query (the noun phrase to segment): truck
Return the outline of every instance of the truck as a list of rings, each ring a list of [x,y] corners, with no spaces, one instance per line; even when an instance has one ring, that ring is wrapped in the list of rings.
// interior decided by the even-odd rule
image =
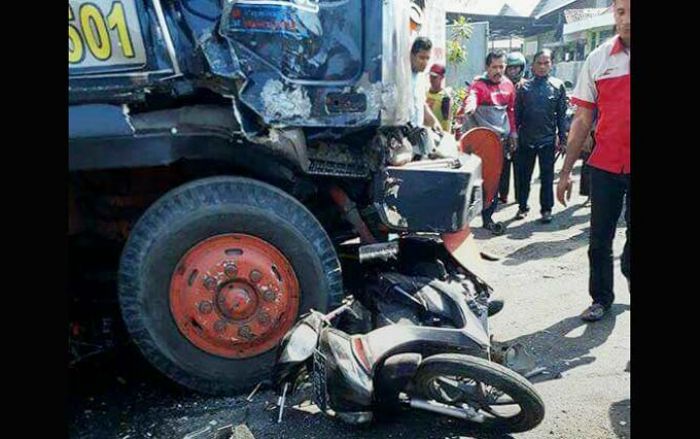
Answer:
[[[476,157],[434,162],[434,166],[393,166],[394,151],[416,143],[407,121],[411,93],[409,0],[69,0],[69,217],[70,275],[81,287],[72,288],[69,340],[75,358],[95,333],[107,333],[120,326],[112,317],[95,318],[114,301],[130,338],[150,364],[175,382],[199,392],[222,394],[241,393],[269,376],[278,342],[303,312],[337,306],[345,295],[347,242],[376,245],[389,242],[392,233],[458,231],[481,208],[480,160]]]

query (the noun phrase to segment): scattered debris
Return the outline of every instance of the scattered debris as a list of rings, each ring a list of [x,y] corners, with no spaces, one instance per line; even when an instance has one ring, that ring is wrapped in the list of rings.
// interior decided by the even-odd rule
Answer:
[[[231,439],[231,438],[234,433],[233,424],[228,424],[228,425],[218,428],[214,434],[213,438],[211,439]]]
[[[540,374],[547,373],[545,367],[538,367],[528,372],[523,375],[524,377],[529,379],[530,378]]]
[[[203,438],[205,433],[211,432],[212,428],[210,425],[199,430],[189,433],[182,438],[185,439],[192,439]]]
[[[233,433],[230,439],[256,439],[252,433],[249,429],[246,424],[240,424],[233,428]]]
[[[278,423],[281,423],[286,396],[287,391],[289,383],[285,383],[283,390],[283,392],[278,401],[279,408]]]
[[[262,385],[262,382],[258,383],[251,393],[250,393],[246,399],[248,402],[252,402],[252,398]]]
[[[624,426],[628,423],[625,421],[621,421],[618,423],[622,426]]]
[[[292,407],[295,410],[314,415],[321,412],[321,410],[315,404],[311,403],[307,404],[299,404]]]

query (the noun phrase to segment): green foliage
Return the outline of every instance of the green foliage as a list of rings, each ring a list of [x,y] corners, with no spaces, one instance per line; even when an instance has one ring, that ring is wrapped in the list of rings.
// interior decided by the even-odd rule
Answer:
[[[462,45],[462,41],[470,38],[472,34],[473,28],[466,18],[462,16],[455,20],[449,28],[449,35],[447,45],[447,61],[451,64],[457,64],[465,62],[467,58],[467,51]]]

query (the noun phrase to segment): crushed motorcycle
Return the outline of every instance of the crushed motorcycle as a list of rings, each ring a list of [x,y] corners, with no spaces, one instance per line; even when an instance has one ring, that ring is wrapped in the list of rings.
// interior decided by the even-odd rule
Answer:
[[[509,433],[531,430],[543,421],[545,409],[542,399],[529,381],[496,357],[513,359],[514,350],[503,355],[492,345],[488,317],[499,311],[498,302],[492,300],[493,288],[484,280],[489,276],[486,258],[478,249],[468,223],[482,209],[481,191],[485,186],[481,180],[481,159],[470,151],[463,137],[457,158],[443,158],[414,162],[390,170],[379,188],[386,187],[386,179],[394,178],[410,186],[412,169],[430,169],[452,160],[452,173],[468,168],[470,177],[466,221],[456,232],[435,233],[418,225],[385,242],[347,244],[342,255],[356,262],[346,272],[348,295],[341,306],[326,314],[312,310],[300,319],[280,342],[272,381],[280,396],[280,421],[287,396],[311,382],[313,400],[322,413],[352,424],[363,424],[379,417],[400,415],[406,410],[419,410],[461,419],[472,428]],[[454,141],[451,136],[433,136],[434,147],[440,149],[440,143]],[[422,186],[415,181],[416,192]]]

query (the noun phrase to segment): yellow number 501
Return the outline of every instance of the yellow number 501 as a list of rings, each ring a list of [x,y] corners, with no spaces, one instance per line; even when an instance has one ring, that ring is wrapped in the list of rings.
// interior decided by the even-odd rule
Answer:
[[[123,2],[115,1],[106,19],[101,11],[96,5],[89,3],[81,5],[78,13],[78,17],[83,34],[82,35],[76,26],[71,24],[75,19],[71,6],[69,4],[69,64],[78,64],[85,58],[85,45],[96,60],[104,61],[110,58],[112,54],[111,42],[108,30],[116,30],[119,41],[123,54],[126,58],[133,58],[135,55],[125,16]]]

